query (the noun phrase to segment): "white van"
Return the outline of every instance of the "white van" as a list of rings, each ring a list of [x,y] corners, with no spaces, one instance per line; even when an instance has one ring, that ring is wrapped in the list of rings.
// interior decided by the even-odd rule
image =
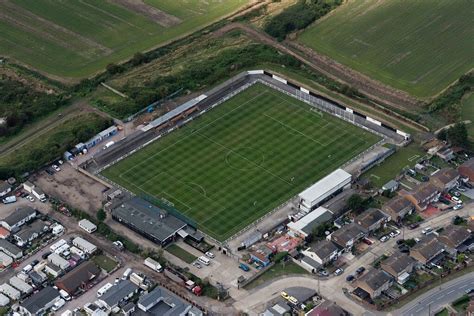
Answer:
[[[23,268],[22,271],[26,274],[30,272],[33,268],[31,264],[29,264]]]
[[[97,291],[97,297],[100,297],[108,291],[113,285],[110,283],[108,283],[106,284]]]
[[[65,300],[61,298],[62,299],[60,299],[52,306],[52,310],[55,311],[57,311],[64,306],[66,302],[65,301]]]
[[[208,259],[208,258],[204,256],[200,256],[198,259],[200,263],[201,263],[207,266],[210,264],[210,259]]]
[[[128,268],[124,271],[122,279],[124,280],[128,279],[131,273],[132,273],[132,269],[130,268]]]
[[[72,300],[71,299],[71,297],[65,290],[61,289],[59,291],[60,296],[65,300],[68,301]]]

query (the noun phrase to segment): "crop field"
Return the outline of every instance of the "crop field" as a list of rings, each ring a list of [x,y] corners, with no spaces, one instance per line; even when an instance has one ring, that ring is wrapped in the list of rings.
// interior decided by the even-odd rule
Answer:
[[[332,14],[311,26],[300,35],[299,40],[309,47],[377,80],[421,98],[430,97],[437,94],[474,66],[472,55],[474,51],[474,29],[472,25],[472,13],[474,9],[474,2],[462,0],[440,0],[436,1],[420,0],[409,0],[405,1],[395,0],[382,1],[374,0],[349,1],[337,9]]]
[[[9,56],[38,70],[58,78],[79,78],[91,75],[104,68],[107,64],[120,61],[130,57],[137,52],[146,50],[207,25],[232,12],[248,2],[248,0],[193,1],[179,0],[148,1],[122,0],[113,1],[83,0],[79,1],[71,0],[62,1],[48,0],[9,0],[0,2],[0,50],[3,56]]]
[[[256,84],[186,125],[103,171],[104,176],[138,194],[143,194],[171,201],[180,212],[196,221],[200,229],[217,239],[223,241],[250,224],[378,141],[379,137],[335,117],[312,110],[308,105],[261,84]]]

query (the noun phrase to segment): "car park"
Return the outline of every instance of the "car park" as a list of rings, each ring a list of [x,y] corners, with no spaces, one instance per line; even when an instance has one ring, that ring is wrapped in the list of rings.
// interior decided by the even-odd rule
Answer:
[[[340,268],[339,268],[335,270],[334,275],[337,276],[341,275],[344,271],[344,269]]]
[[[207,257],[212,259],[216,257],[215,256],[214,254],[210,252],[206,252],[205,254]]]
[[[352,282],[356,279],[355,278],[353,275],[349,275],[346,277],[346,281],[348,282]]]
[[[387,235],[385,235],[381,237],[380,240],[381,242],[385,242],[389,240],[391,238]]]

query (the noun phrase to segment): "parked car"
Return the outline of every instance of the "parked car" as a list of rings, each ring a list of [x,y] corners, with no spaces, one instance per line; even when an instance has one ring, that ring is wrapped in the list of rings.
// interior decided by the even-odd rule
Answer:
[[[365,244],[370,245],[374,244],[373,243],[373,241],[367,238],[363,238],[363,240],[362,240]]]
[[[57,173],[58,172],[62,170],[56,165],[54,164],[51,166],[53,170],[54,169]]]
[[[214,254],[210,252],[206,252],[205,255],[210,258],[212,259],[216,257],[215,256]]]
[[[462,203],[462,200],[459,198],[455,196],[453,196],[451,200],[457,203]]]
[[[318,276],[329,276],[329,273],[324,269],[322,269],[317,272]]]
[[[341,275],[344,271],[344,269],[342,268],[337,268],[339,269],[335,270],[334,275],[337,276]]]
[[[461,204],[456,204],[453,208],[453,210],[458,210],[463,208],[463,205]]]
[[[52,252],[51,251],[47,251],[42,255],[42,259],[46,259]]]
[[[356,274],[359,275],[361,274],[366,270],[365,267],[360,267],[356,270]]]
[[[409,227],[411,229],[415,229],[419,227],[420,225],[417,223],[412,223],[414,224],[410,224]]]
[[[405,243],[405,240],[404,239],[400,239],[395,242],[397,243],[395,244],[400,245]]]
[[[54,311],[57,311],[65,305],[66,301],[62,298],[58,300],[52,307],[53,312]]]
[[[31,267],[32,265],[33,267],[39,263],[39,260],[35,260],[37,259],[33,260],[31,263]]]
[[[249,266],[245,265],[247,264],[241,263],[239,264],[239,268],[246,272],[250,271],[250,270]]]
[[[469,287],[466,291],[465,289],[465,293],[468,295],[474,294],[474,287],[470,288]]]
[[[290,296],[285,292],[283,290],[280,294],[283,299],[288,300]]]
[[[30,202],[35,202],[34,196],[33,198],[31,195],[28,195],[27,198]]]
[[[427,227],[422,230],[422,234],[427,235],[433,231],[433,228],[431,227]]]
[[[391,238],[387,235],[385,235],[381,237],[380,240],[381,242],[385,242],[389,240]]]
[[[346,277],[346,281],[348,282],[352,282],[356,279],[355,278],[353,275],[349,275]]]
[[[409,253],[410,249],[407,245],[403,244],[399,245],[398,247],[400,251],[400,252],[405,253]]]
[[[400,231],[399,230],[395,230],[393,231],[388,235],[392,238],[394,238],[399,235],[400,235]]]
[[[192,263],[192,265],[198,269],[201,269],[202,267],[199,263],[195,261],[195,262]]]
[[[461,195],[461,193],[457,191],[454,191],[453,193],[455,197],[460,197]]]

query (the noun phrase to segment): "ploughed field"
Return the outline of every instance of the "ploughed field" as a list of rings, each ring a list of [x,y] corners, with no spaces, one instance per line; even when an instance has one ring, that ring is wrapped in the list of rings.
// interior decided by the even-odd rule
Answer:
[[[129,0],[116,0],[112,1],[100,0],[66,0],[62,1],[52,0],[7,0],[0,2],[0,51],[2,56],[7,56],[38,70],[58,78],[80,78],[89,76],[103,69],[107,64],[127,59],[137,52],[146,50],[163,43],[196,30],[229,14],[248,3],[248,0],[147,0],[143,1]]]
[[[378,136],[328,114],[317,111],[301,101],[258,83],[240,93],[206,113],[103,171],[104,176],[138,194],[151,196],[169,201],[183,214],[195,221],[200,229],[211,236],[222,241],[230,237],[340,166],[378,141]]]
[[[357,0],[346,3],[325,18],[311,26],[300,35],[299,40],[307,46],[381,82],[407,92],[417,97],[426,98],[437,94],[474,66],[474,29],[472,19],[474,8],[474,2],[462,0],[440,0],[436,1],[422,0],[389,0],[385,1],[371,0]]]

